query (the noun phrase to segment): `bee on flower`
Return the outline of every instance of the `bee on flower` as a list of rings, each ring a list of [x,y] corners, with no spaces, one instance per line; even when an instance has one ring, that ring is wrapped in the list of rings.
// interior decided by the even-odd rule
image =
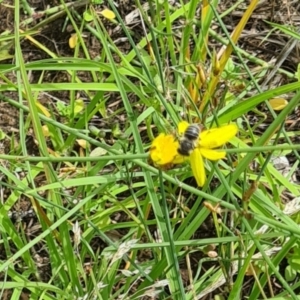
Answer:
[[[180,133],[179,146],[177,152],[181,155],[185,156],[189,156],[194,149],[198,146],[200,136],[200,132],[201,130],[199,125],[197,124],[191,124],[182,132],[184,133]]]
[[[150,149],[150,157],[156,167],[164,168],[171,165],[183,163],[187,159],[190,163],[192,171],[198,185],[201,187],[205,184],[206,178],[204,163],[204,159],[215,161],[223,158],[227,155],[225,151],[217,151],[214,149],[221,147],[237,134],[238,128],[235,124],[231,124],[220,127],[202,131],[200,125],[196,124],[190,124],[185,121],[181,121],[178,125],[177,132],[178,130],[179,139],[175,135],[162,133],[153,140]]]

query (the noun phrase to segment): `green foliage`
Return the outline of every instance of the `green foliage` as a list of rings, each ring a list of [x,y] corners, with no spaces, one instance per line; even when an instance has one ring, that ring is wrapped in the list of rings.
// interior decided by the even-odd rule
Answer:
[[[295,280],[296,276],[299,276],[300,272],[300,259],[299,246],[297,243],[291,250],[289,254],[287,256],[287,260],[288,264],[286,268],[285,269],[285,276],[286,280],[290,282]]]
[[[299,76],[282,69],[278,70],[292,81],[266,89],[260,86],[262,79],[273,66],[236,46],[239,35],[231,38],[223,21],[229,11],[219,14],[221,7],[218,1],[201,2],[192,0],[174,7],[167,1],[148,2],[144,7],[139,0],[135,3],[140,12],[138,19],[140,24],[138,32],[119,15],[122,11],[110,0],[105,4],[116,16],[116,22],[111,22],[99,15],[98,6],[104,1],[94,1],[84,13],[76,8],[87,5],[77,1],[50,8],[43,12],[43,19],[36,23],[32,17],[21,21],[19,1],[14,6],[14,30],[0,36],[0,60],[2,45],[5,59],[9,58],[6,46],[14,44],[14,62],[0,66],[0,101],[20,113],[12,135],[6,127],[0,130],[0,141],[10,149],[0,155],[1,187],[5,196],[0,206],[1,253],[0,258],[0,299],[7,290],[12,291],[12,299],[20,299],[22,290],[30,293],[30,299],[140,299],[148,297],[160,299],[203,299],[221,287],[225,295],[217,295],[219,299],[266,299],[273,282],[282,287],[280,296],[296,299],[298,285],[290,285],[299,275],[300,265],[298,241],[300,236],[299,221],[299,186],[292,180],[299,163],[297,131],[283,127],[299,104]],[[147,160],[152,140],[160,133],[175,134],[178,122],[183,119],[191,123],[201,123],[205,130],[233,122],[239,126],[239,134],[222,149],[227,153],[226,159],[214,162],[205,161],[207,177],[204,187],[200,189],[196,186],[188,163],[159,170]],[[59,55],[46,43],[42,44],[35,33],[52,24],[63,15],[67,25],[73,28],[78,40],[67,56]],[[28,39],[48,59],[26,62],[23,48]],[[33,209],[33,227],[22,219],[16,223],[10,213],[21,210],[24,203]],[[285,108],[276,113],[268,103],[270,98],[292,94]],[[283,155],[293,156],[288,170],[276,170],[272,158]],[[124,49],[113,36],[114,32],[121,33],[126,43]],[[96,53],[91,52],[89,40],[99,43]],[[250,6],[243,8],[243,18],[250,17]],[[223,46],[225,50],[218,60],[216,51]],[[235,33],[245,28],[239,22]],[[243,289],[250,279],[252,288]],[[273,26],[287,33],[292,31]],[[26,28],[26,32],[20,32],[18,28]],[[218,34],[213,30],[218,25]]]
[[[67,105],[65,102],[57,100],[56,107],[60,115],[66,117],[70,118],[72,116],[76,117],[84,108],[84,104],[83,100],[79,99],[77,100],[75,100],[74,107],[70,106],[72,105]]]

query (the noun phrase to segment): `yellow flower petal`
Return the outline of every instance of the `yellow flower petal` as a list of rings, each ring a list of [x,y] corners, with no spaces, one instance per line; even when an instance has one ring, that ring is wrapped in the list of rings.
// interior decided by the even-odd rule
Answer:
[[[180,164],[184,162],[188,159],[188,157],[180,155],[177,155],[172,162],[174,164]]]
[[[213,160],[218,160],[224,158],[226,156],[226,152],[222,151],[216,151],[211,149],[199,148],[200,154],[204,157],[210,160],[215,161]]]
[[[172,163],[175,157],[178,156],[177,150],[179,146],[179,145],[178,141],[176,141],[174,136],[172,135],[167,135],[162,133],[159,136],[154,139],[151,145],[150,150],[150,156],[153,162],[158,165],[164,165]]]
[[[100,12],[101,15],[110,20],[115,19],[116,16],[115,16],[114,12],[108,9],[104,9],[104,10]]]
[[[219,128],[215,128],[208,130],[203,131],[200,136],[199,147],[202,148],[206,148],[211,149],[219,147],[223,145],[236,135],[238,131],[238,126],[234,124],[230,124]]]
[[[271,99],[270,98],[269,103],[274,110],[281,110],[285,108],[287,106],[288,102],[286,99],[282,98],[273,98],[275,99]]]
[[[190,156],[190,160],[192,171],[198,185],[198,186],[202,187],[205,183],[206,179],[204,164],[203,159],[201,155],[200,151],[197,147],[191,154]]]
[[[74,35],[73,33],[69,39],[69,47],[73,49],[74,48],[75,48],[77,44],[78,38],[77,34],[75,33]]]
[[[181,121],[180,123],[179,121],[178,128],[178,133],[179,135],[183,135],[186,130],[189,126],[190,125],[189,123],[185,121]]]

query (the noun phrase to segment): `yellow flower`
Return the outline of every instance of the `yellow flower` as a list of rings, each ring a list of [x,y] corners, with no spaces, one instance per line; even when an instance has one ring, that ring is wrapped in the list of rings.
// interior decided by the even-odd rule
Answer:
[[[190,155],[190,161],[193,174],[197,182],[198,186],[202,187],[205,184],[206,178],[203,157],[213,161],[221,159],[226,156],[226,152],[220,151],[213,150],[223,145],[236,135],[238,131],[238,127],[234,124],[230,124],[225,126],[208,130],[201,132],[197,146]]]
[[[174,135],[161,133],[160,135],[153,140],[150,149],[150,158],[156,166],[163,168],[175,164],[183,163],[187,159],[189,158],[193,174],[197,182],[198,186],[202,187],[205,184],[206,178],[204,163],[203,157],[210,160],[218,160],[224,158],[227,152],[222,151],[216,151],[215,149],[223,145],[236,135],[238,128],[235,124],[232,124],[221,127],[202,131],[199,136],[199,140],[195,142],[196,146],[188,157],[181,156],[178,152],[179,144],[179,140]],[[189,126],[189,122],[183,121],[178,124],[177,130],[180,137],[184,136],[184,133]]]
[[[182,163],[185,159],[179,155],[177,151],[179,146],[179,143],[175,136],[170,134],[167,135],[163,133],[162,133],[154,139],[151,145],[150,150],[150,157],[153,162],[156,166],[161,167],[167,166],[171,164]]]

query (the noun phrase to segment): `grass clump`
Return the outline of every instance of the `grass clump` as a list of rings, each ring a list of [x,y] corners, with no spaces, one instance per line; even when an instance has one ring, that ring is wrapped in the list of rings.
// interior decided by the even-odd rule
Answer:
[[[252,1],[248,7],[244,3],[242,17],[228,26],[231,14],[239,10],[238,4],[228,10],[216,1],[191,1],[184,3],[157,2],[121,4],[117,6],[109,0],[106,7],[101,3],[72,2],[31,12],[31,2],[5,3],[5,9],[13,13],[14,29],[8,28],[0,37],[0,44],[5,45],[2,55],[0,96],[3,120],[14,120],[15,124],[3,121],[1,137],[4,148],[0,156],[2,200],[0,208],[1,244],[0,259],[1,297],[43,299],[203,299],[208,295],[228,299],[270,299],[275,296],[296,299],[299,292],[298,240],[299,236],[299,186],[297,182],[298,159],[297,128],[291,125],[299,99],[299,76],[278,65],[275,73],[285,78],[278,85],[268,85],[267,76],[272,66],[263,55],[259,55],[241,44],[243,32],[249,30],[258,1]],[[193,152],[180,161],[175,161],[176,151],[168,163],[150,162],[149,157],[158,136],[171,136],[170,147],[178,146],[184,133],[180,132],[182,121],[203,126]],[[274,29],[289,34],[288,27],[273,25]],[[25,55],[27,49],[37,51],[32,58]],[[50,44],[46,32],[55,40]]]

